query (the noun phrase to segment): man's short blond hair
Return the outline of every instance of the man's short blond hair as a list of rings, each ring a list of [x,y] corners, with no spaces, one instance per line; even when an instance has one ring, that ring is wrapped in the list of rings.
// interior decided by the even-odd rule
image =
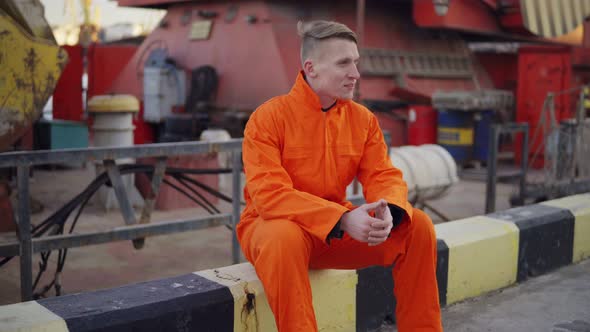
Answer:
[[[300,53],[302,65],[309,56],[311,52],[316,46],[320,42],[324,40],[336,38],[348,40],[357,44],[357,37],[355,33],[345,25],[334,21],[317,20],[307,22],[299,21],[297,25],[298,33],[301,38],[301,49]]]

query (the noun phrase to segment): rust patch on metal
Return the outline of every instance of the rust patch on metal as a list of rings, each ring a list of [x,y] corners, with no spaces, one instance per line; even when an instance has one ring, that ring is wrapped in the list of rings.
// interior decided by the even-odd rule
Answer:
[[[248,286],[247,283],[244,287],[244,292],[246,296],[246,301],[243,306],[241,311],[241,315],[242,331],[249,331],[250,327],[254,327],[254,331],[259,331],[259,321],[257,316],[256,303],[256,295],[248,290]],[[253,319],[253,325],[251,323]]]
[[[4,12],[0,12],[0,64],[4,70],[0,70],[0,150],[7,149],[16,142],[33,123],[41,116],[43,107],[55,89],[57,81],[67,62],[67,54],[64,49],[58,47],[54,41],[43,38],[33,38],[23,28],[22,24]]]

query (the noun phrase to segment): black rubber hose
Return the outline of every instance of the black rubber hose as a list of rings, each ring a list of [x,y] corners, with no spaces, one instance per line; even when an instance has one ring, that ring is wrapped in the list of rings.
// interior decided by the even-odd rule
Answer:
[[[211,214],[213,214],[213,211],[208,208],[205,204],[199,201],[193,197],[188,193],[181,188],[175,185],[169,181],[165,179],[164,178],[163,182],[168,185],[185,195],[188,198],[202,207],[206,210]]]
[[[183,185],[190,191],[195,195],[201,199],[205,204],[209,206],[210,209],[216,213],[220,213],[220,211],[207,199],[200,193],[198,192],[192,187],[183,179],[182,179],[178,176],[173,177],[180,183]]]
[[[54,225],[59,224],[62,230],[57,234],[62,234],[64,225],[74,210],[78,207],[79,208],[68,233],[72,233],[83,210],[90,199],[102,185],[106,184],[110,181],[107,173],[103,172],[96,177],[81,193],[77,195],[49,217],[32,229],[33,237],[37,238],[45,234]],[[173,176],[177,181],[181,183],[207,203],[200,202],[181,188],[164,179],[164,182],[180,192],[196,203],[212,214],[221,212],[199,193],[188,185],[186,182],[190,183],[204,190],[210,194],[227,202],[232,202],[231,198],[202,183],[187,176],[184,174],[220,174],[231,173],[233,169],[196,169],[176,168],[172,167],[166,169],[166,174]],[[134,164],[132,165],[120,165],[119,170],[122,175],[133,173],[142,172],[153,176],[154,166],[145,164]],[[11,260],[14,256],[4,257],[0,262],[0,268]],[[40,263],[46,265],[51,251],[48,251],[44,259],[44,253],[40,253],[45,261]],[[38,283],[39,276],[36,281]]]
[[[231,198],[212,188],[196,180],[182,174],[179,174],[179,177],[201,188],[210,194],[227,202],[232,202]]]

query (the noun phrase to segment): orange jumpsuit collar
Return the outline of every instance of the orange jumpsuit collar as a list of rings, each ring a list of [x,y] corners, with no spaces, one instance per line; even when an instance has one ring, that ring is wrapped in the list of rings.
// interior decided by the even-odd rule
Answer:
[[[304,72],[300,71],[296,79],[295,83],[288,94],[298,101],[308,106],[313,110],[322,111],[322,106],[319,97],[315,91],[311,87],[308,83],[305,78]],[[337,99],[334,108],[341,105],[344,101],[340,99]]]

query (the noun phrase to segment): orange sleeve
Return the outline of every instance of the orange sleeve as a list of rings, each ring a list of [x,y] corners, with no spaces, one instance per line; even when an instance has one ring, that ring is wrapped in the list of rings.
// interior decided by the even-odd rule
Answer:
[[[388,203],[393,204],[405,210],[406,214],[411,218],[413,209],[407,200],[407,185],[400,170],[394,167],[387,153],[387,149],[382,132],[379,126],[377,118],[371,113],[368,137],[366,141],[362,158],[359,167],[358,178],[363,187],[363,193],[368,203],[377,201],[383,197]]]
[[[264,220],[270,222],[277,219],[286,219],[295,222],[312,235],[324,240],[341,217],[348,209],[341,205],[321,198],[305,192],[294,189],[292,181],[289,175],[282,165],[281,158],[281,145],[283,132],[277,129],[277,124],[270,109],[266,109],[264,105],[253,113],[246,126],[243,143],[243,155],[244,169],[246,176],[246,189],[259,216]],[[270,108],[272,105],[265,104]]]

